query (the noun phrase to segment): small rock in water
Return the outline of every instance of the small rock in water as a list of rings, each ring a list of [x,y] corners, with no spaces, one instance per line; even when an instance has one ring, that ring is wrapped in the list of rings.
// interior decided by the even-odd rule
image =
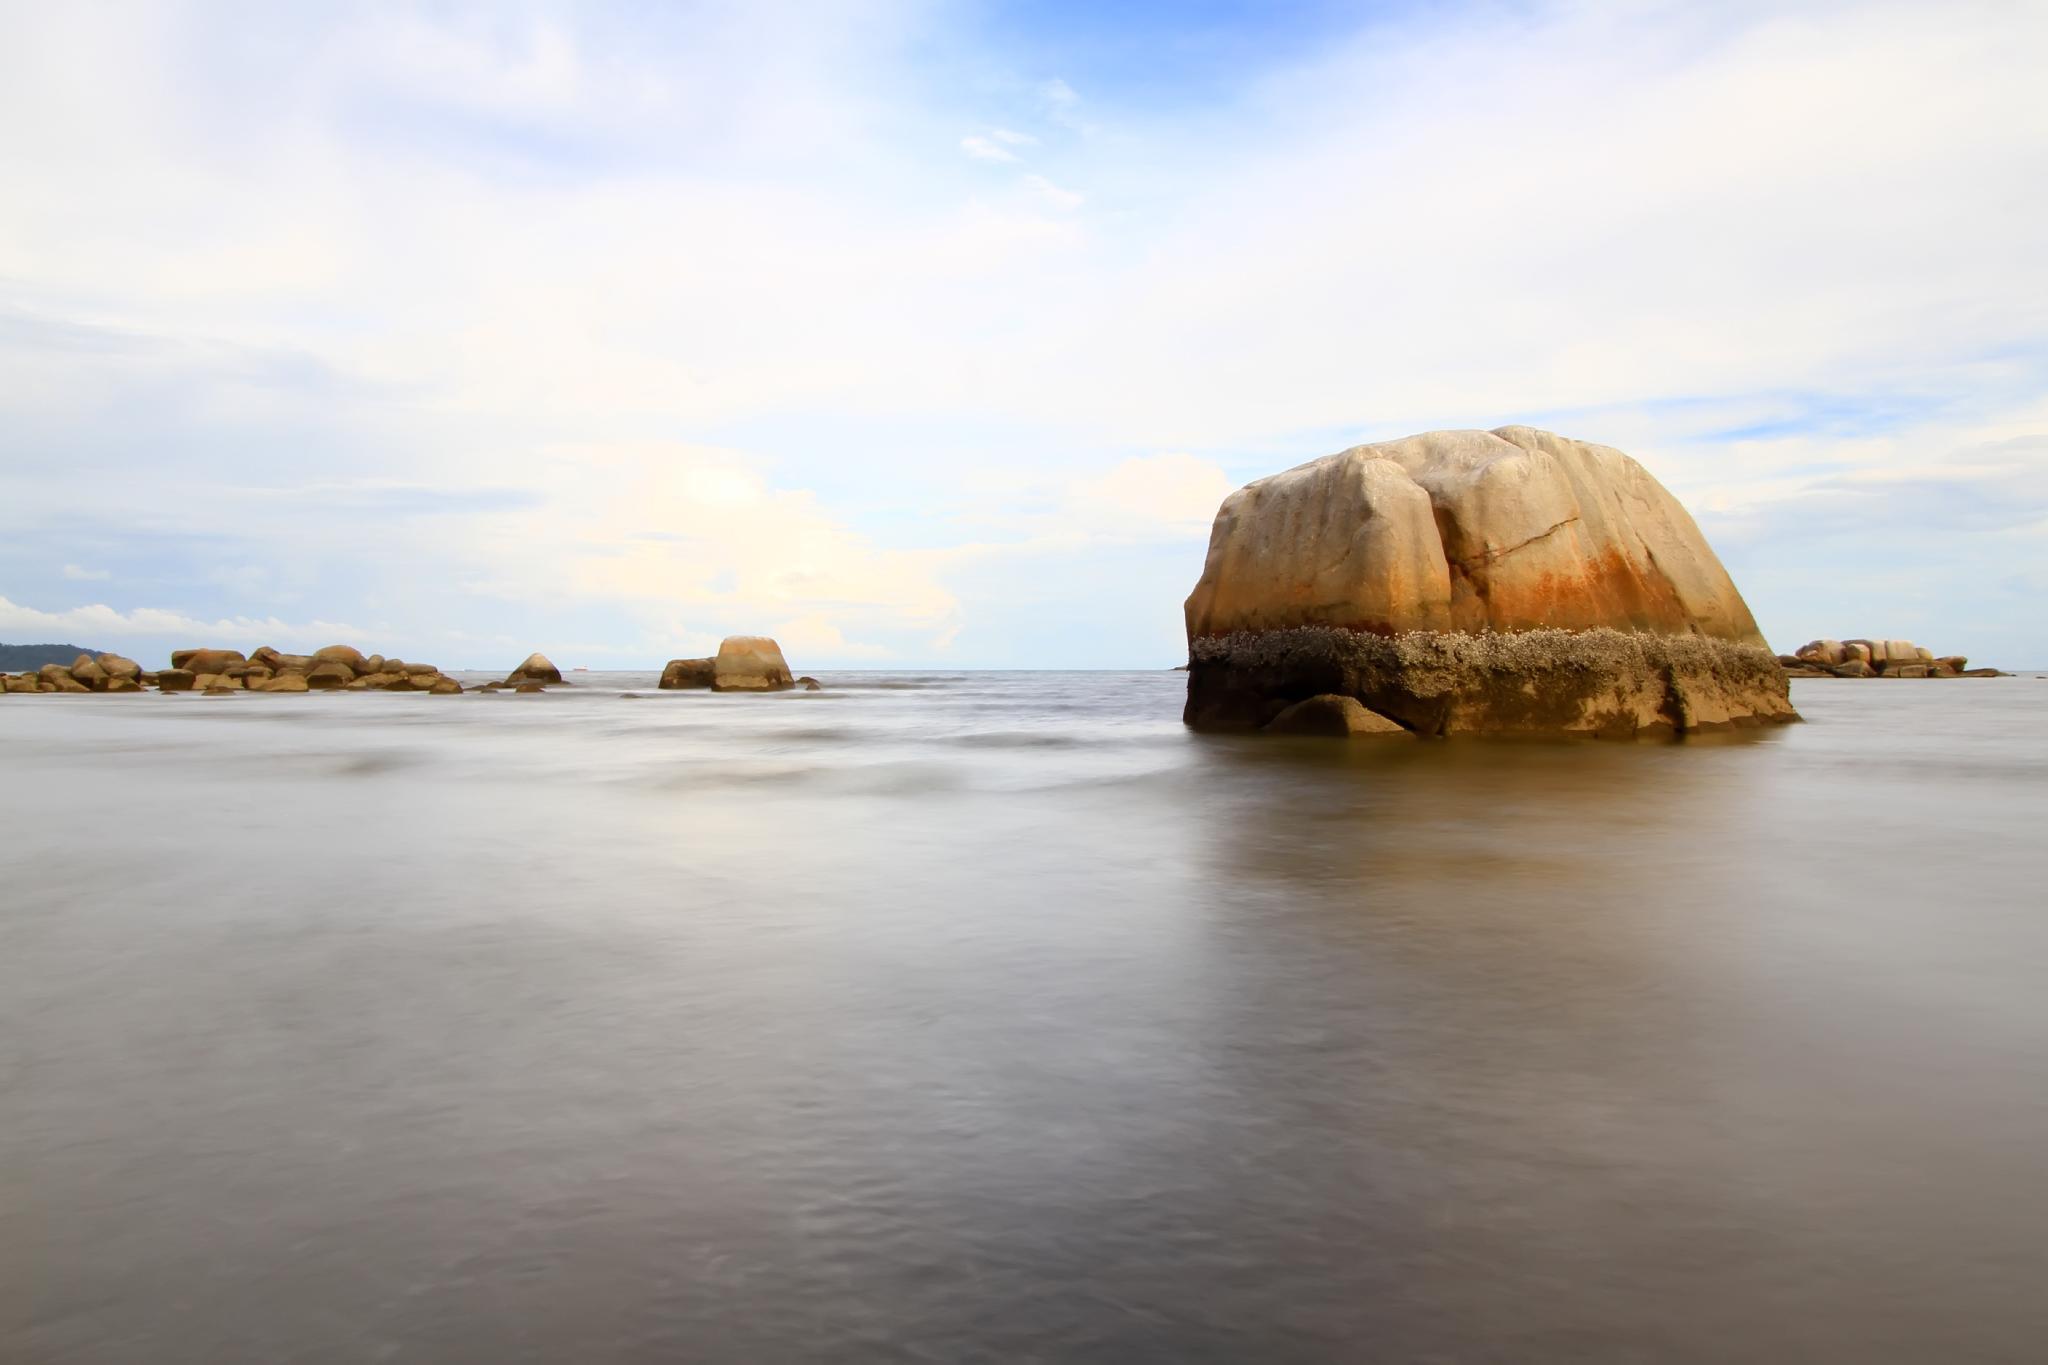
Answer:
[[[1371,735],[1403,735],[1410,733],[1395,722],[1370,710],[1350,696],[1324,694],[1296,703],[1281,712],[1263,728],[1271,733],[1345,738]]]
[[[560,684],[563,680],[559,670],[547,657],[535,651],[504,680],[509,684],[524,690],[524,685]]]

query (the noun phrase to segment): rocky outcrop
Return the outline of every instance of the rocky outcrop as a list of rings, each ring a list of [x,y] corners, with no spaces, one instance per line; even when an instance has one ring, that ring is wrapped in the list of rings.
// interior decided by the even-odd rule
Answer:
[[[141,691],[142,670],[134,660],[110,653],[94,655],[79,653],[70,664],[46,663],[34,671],[13,675],[0,674],[0,693],[22,694],[43,693],[125,693]]]
[[[671,659],[664,667],[658,686],[664,690],[710,689],[716,691],[782,691],[801,685],[812,691],[819,688],[814,679],[794,679],[775,640],[765,637],[735,636],[724,639],[715,658]]]
[[[308,655],[287,655],[265,646],[248,656],[231,649],[185,649],[172,652],[172,666],[152,673],[144,671],[136,661],[110,653],[80,656],[69,665],[48,664],[34,674],[11,678],[0,675],[0,690],[9,693],[44,692],[138,693],[152,686],[163,692],[197,691],[219,695],[241,691],[286,693],[313,690],[383,690],[429,692],[440,696],[463,690],[431,664],[408,664],[337,644]]]
[[[1795,719],[1783,675],[1739,593],[1685,510],[1640,465],[1619,451],[1521,427],[1439,432],[1349,450],[1250,484],[1227,498],[1216,519],[1202,576],[1185,605],[1190,657],[1186,723],[1198,728],[1257,729],[1311,697],[1345,697],[1409,731],[1428,735],[1469,732],[1629,734],[1690,731]]]
[[[1969,669],[1967,656],[1935,656],[1931,650],[1902,639],[1822,639],[1809,642],[1791,655],[1779,656],[1779,662],[1790,677],[1858,677],[1937,678],[2006,676],[1995,668]]]
[[[736,636],[724,639],[714,660],[712,687],[713,691],[779,691],[794,687],[794,680],[777,643],[772,638]]]

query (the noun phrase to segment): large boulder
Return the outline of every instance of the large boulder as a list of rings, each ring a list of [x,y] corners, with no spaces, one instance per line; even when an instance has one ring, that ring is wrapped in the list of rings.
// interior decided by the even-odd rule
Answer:
[[[41,666],[37,671],[38,692],[82,693],[91,691],[90,686],[74,678],[66,665],[52,663]]]
[[[330,661],[326,662],[316,662],[304,676],[308,687],[317,690],[343,688],[355,678],[352,668],[346,663]]]
[[[766,637],[734,636],[723,640],[714,661],[712,687],[714,691],[768,691],[785,690],[794,686],[794,680],[776,641]]]
[[[249,684],[248,690],[260,691],[270,693],[304,693],[309,690],[308,679],[304,674],[292,673],[280,673],[262,681]]]
[[[174,667],[158,671],[157,684],[161,691],[168,692],[192,690],[197,676],[189,669]]]
[[[713,686],[715,678],[715,659],[707,658],[673,659],[665,666],[658,685],[660,689],[674,690],[702,688],[707,689]]]
[[[109,678],[105,670],[90,656],[81,654],[70,667],[70,675],[77,682],[93,690],[104,690]]]
[[[1252,483],[1226,499],[1216,518],[1203,573],[1185,607],[1191,659],[1186,722],[1198,728],[1237,729],[1262,727],[1296,702],[1323,695],[1347,697],[1412,731],[1628,734],[1695,730],[1794,719],[1786,679],[1738,591],[1682,506],[1637,463],[1620,451],[1519,426],[1489,431],[1445,431],[1355,448]]]
[[[171,656],[172,668],[191,671],[196,675],[219,675],[225,673],[229,666],[246,664],[248,660],[240,651],[219,649],[189,649],[174,651]]]
[[[353,675],[374,671],[368,668],[366,656],[358,649],[347,645],[330,645],[316,650],[312,656],[315,665],[333,663],[345,665]]]
[[[111,653],[101,653],[96,657],[95,662],[99,668],[110,680],[125,679],[140,683],[142,671],[138,661]]]
[[[543,655],[537,652],[528,656],[504,681],[515,688],[524,683],[558,684],[563,681],[559,669]]]

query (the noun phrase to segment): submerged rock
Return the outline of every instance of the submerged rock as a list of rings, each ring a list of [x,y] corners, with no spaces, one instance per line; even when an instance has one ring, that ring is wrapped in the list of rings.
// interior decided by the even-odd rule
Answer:
[[[1497,732],[1623,735],[1795,720],[1784,675],[1736,588],[1683,507],[1637,463],[1619,451],[1518,426],[1496,430],[1439,432],[1349,450],[1253,483],[1228,497],[1216,517],[1203,574],[1185,606],[1191,659],[1185,722],[1200,729],[1258,729],[1310,697],[1344,697],[1418,734]]]
[[[1326,694],[1295,703],[1282,711],[1263,728],[1270,733],[1338,737],[1350,737],[1370,735],[1402,735],[1408,733],[1399,724],[1369,710],[1349,696]]]

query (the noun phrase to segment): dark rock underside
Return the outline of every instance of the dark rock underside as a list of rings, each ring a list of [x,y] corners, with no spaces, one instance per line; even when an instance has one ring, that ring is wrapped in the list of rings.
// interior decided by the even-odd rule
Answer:
[[[1192,642],[1185,724],[1202,731],[1259,729],[1292,703],[1323,694],[1344,695],[1418,733],[1582,734],[1609,737],[1692,732],[1797,720],[1784,672],[1768,649],[1702,636],[1669,636],[1607,629],[1502,633],[1420,632],[1391,636],[1321,626],[1201,638]]]

